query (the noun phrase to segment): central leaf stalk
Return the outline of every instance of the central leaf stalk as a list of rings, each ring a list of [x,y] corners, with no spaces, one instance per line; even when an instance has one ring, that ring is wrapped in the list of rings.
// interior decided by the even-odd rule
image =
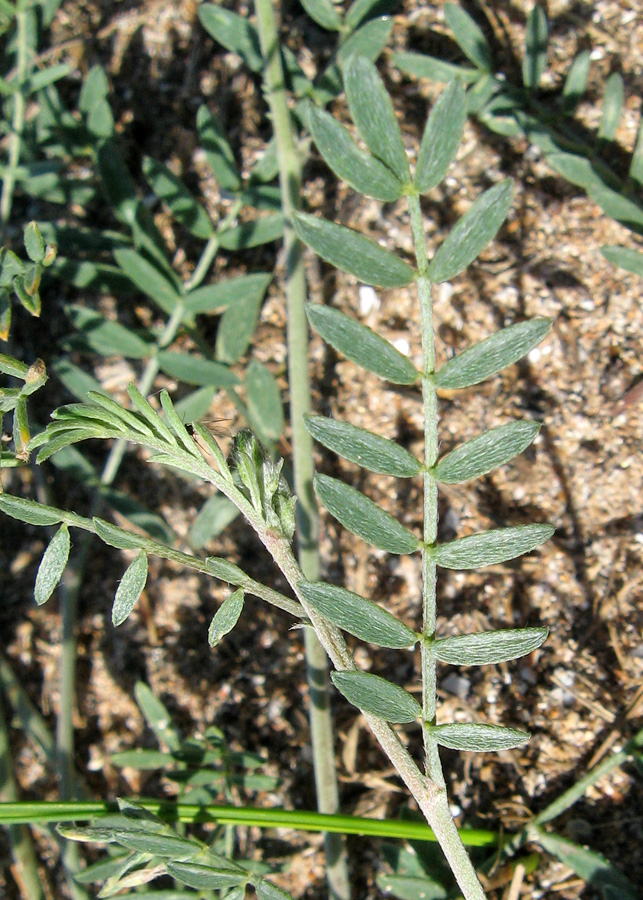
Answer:
[[[431,733],[431,726],[436,725],[437,685],[436,670],[437,662],[432,641],[436,630],[436,589],[437,575],[435,559],[431,551],[437,540],[438,518],[438,486],[432,472],[438,457],[438,418],[437,395],[432,376],[435,369],[435,345],[433,319],[432,284],[428,276],[429,265],[419,195],[415,192],[407,194],[418,274],[416,281],[420,308],[423,363],[422,368],[422,391],[424,411],[424,461],[425,469],[423,479],[423,545],[422,552],[423,590],[422,606],[423,612],[422,632],[425,638],[421,643],[423,730],[427,776],[440,787],[445,786],[437,745]]]

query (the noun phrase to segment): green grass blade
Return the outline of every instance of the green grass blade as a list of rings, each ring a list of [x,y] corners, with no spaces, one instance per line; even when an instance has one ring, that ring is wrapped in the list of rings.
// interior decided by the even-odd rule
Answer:
[[[178,804],[168,801],[142,799],[137,803],[170,822],[254,825],[261,828],[289,828],[311,832],[329,832],[436,842],[431,828],[423,822],[381,820],[349,815],[345,816],[286,810],[210,805]],[[98,819],[118,813],[118,803],[110,801],[66,802],[27,801],[14,803],[0,803],[0,825],[21,823],[36,824],[71,822]],[[475,829],[459,829],[463,842],[469,846],[496,846],[500,837],[494,831]]]

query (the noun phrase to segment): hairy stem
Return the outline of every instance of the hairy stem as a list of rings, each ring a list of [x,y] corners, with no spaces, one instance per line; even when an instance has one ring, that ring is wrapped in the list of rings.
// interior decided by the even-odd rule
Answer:
[[[423,359],[422,391],[424,408],[425,468],[423,484],[424,490],[424,515],[422,559],[423,579],[423,618],[421,647],[423,727],[427,775],[437,784],[441,786],[445,784],[437,746],[430,733],[430,726],[436,724],[437,689],[436,666],[437,662],[433,648],[436,626],[436,591],[437,573],[432,551],[437,539],[438,517],[438,496],[437,483],[430,471],[437,461],[438,449],[438,416],[436,391],[431,377],[435,367],[435,351],[431,283],[427,275],[428,263],[420,202],[418,194],[410,194],[408,198],[410,217],[418,272],[417,287],[420,306]]]
[[[288,364],[293,452],[294,489],[298,499],[298,555],[302,570],[309,582],[318,580],[320,574],[318,513],[313,490],[313,444],[302,417],[311,410],[308,366],[308,330],[304,308],[307,292],[302,246],[292,229],[292,213],[300,206],[301,173],[285,91],[276,21],[272,0],[256,0],[255,5],[264,60],[264,80],[277,146],[282,203],[285,221],[284,244],[286,275]],[[314,631],[306,628],[305,651],[310,698],[311,739],[318,809],[324,813],[336,813],[340,807],[336,769],[327,656]],[[325,834],[328,885],[332,897],[338,900],[350,900],[347,858],[344,841],[339,835]]]
[[[414,192],[407,195],[418,274],[416,281],[420,306],[423,361],[422,391],[424,408],[425,468],[424,477],[424,512],[422,560],[423,578],[423,617],[421,650],[423,730],[427,779],[440,789],[430,813],[438,818],[444,841],[439,841],[465,898],[484,898],[484,892],[459,836],[447,802],[445,782],[437,744],[431,733],[431,726],[436,725],[437,689],[437,661],[434,649],[436,626],[436,596],[437,576],[433,548],[437,540],[438,520],[438,487],[432,472],[438,458],[438,418],[437,395],[432,376],[435,370],[435,345],[433,319],[432,288],[428,275],[428,260],[419,194]],[[436,828],[418,799],[419,804],[431,825]]]
[[[451,868],[465,900],[487,900],[469,856],[463,844],[450,811],[445,787],[422,774],[397,733],[389,723],[375,715],[363,713],[370,728],[389,760],[416,801],[427,822],[433,830]],[[358,669],[340,631],[308,606],[305,599],[298,591],[299,582],[303,579],[303,574],[287,542],[261,525],[258,534],[298,597],[331,661],[338,671]]]

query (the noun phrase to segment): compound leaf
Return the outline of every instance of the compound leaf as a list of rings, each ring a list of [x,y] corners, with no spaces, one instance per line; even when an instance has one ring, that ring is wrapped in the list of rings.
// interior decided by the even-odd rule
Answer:
[[[478,68],[490,73],[492,69],[492,61],[491,52],[487,41],[482,31],[469,14],[459,6],[453,3],[446,3],[444,7],[445,18],[453,34],[455,40],[469,60]]]
[[[420,543],[413,533],[407,529],[388,513],[383,510],[359,491],[337,479],[317,473],[314,480],[315,491],[322,503],[342,525],[368,542],[391,553],[406,554],[416,551]]]
[[[434,649],[437,657],[440,661],[455,665],[482,665],[493,664],[519,658],[528,654],[542,645],[548,635],[548,627],[535,627],[534,628],[506,629],[462,635],[442,639],[435,642]]]
[[[538,434],[540,427],[539,423],[529,422],[513,422],[490,430],[458,447],[440,460],[434,470],[434,476],[440,483],[460,483],[473,479],[491,471],[525,450]]]
[[[342,270],[351,273],[364,283],[387,288],[404,286],[412,281],[415,276],[414,270],[408,263],[381,247],[353,229],[338,225],[322,218],[299,212],[294,215],[294,228],[299,238],[310,247],[323,259]]]
[[[413,384],[419,379],[419,373],[410,361],[387,341],[372,330],[334,308],[315,304],[307,304],[306,311],[310,324],[327,343],[353,362],[391,382],[399,384]]]
[[[68,526],[64,523],[51,540],[42,558],[36,577],[34,593],[35,601],[39,606],[45,603],[52,594],[64,572],[70,552],[70,539]]]
[[[511,179],[506,179],[482,194],[459,220],[435,254],[429,267],[428,276],[432,281],[439,283],[450,280],[465,269],[480,253],[494,237],[507,215],[513,199],[513,183]]]
[[[434,550],[436,563],[443,567],[453,569],[471,569],[500,563],[513,559],[529,552],[548,540],[554,534],[555,528],[548,524],[531,524],[490,530],[437,545]]]
[[[310,130],[318,150],[336,176],[346,182],[358,192],[383,201],[393,201],[399,198],[402,192],[402,184],[388,168],[373,156],[358,147],[347,130],[330,114],[314,106],[310,106],[308,118]]]
[[[147,554],[141,551],[134,559],[127,569],[118,587],[112,609],[112,621],[115,626],[122,624],[130,615],[144,588],[147,580],[148,568]]]
[[[347,63],[344,72],[344,79],[347,98],[352,117],[364,141],[372,154],[388,167],[402,183],[408,182],[410,176],[408,160],[391,100],[386,90],[374,64],[364,56],[354,53]]]
[[[430,729],[430,733],[439,745],[452,749],[479,752],[497,751],[516,748],[525,744],[530,738],[529,734],[520,730],[498,726],[472,723],[459,723],[436,726]]]
[[[241,588],[235,591],[224,600],[211,621],[208,632],[208,640],[210,647],[215,647],[222,639],[227,634],[235,627],[243,610],[244,602],[244,593]]]
[[[436,387],[452,389],[463,388],[477,384],[528,354],[536,345],[540,343],[551,328],[551,320],[543,317],[528,320],[505,328],[449,360],[435,375]]]
[[[418,641],[418,635],[381,606],[355,593],[340,587],[322,582],[313,583],[303,582],[298,584],[297,589],[309,604],[323,616],[345,631],[363,640],[378,646],[400,649],[410,648]]]
[[[421,707],[413,697],[401,687],[373,674],[361,672],[334,671],[330,676],[336,688],[345,696],[348,701],[367,714],[373,714],[393,723],[405,723],[414,721],[421,716]]]
[[[425,193],[441,182],[455,156],[461,140],[467,115],[466,93],[458,81],[453,81],[443,91],[433,107],[427,121],[420,148],[414,182],[416,189],[421,193]]]
[[[306,426],[310,434],[327,448],[347,459],[371,471],[401,477],[413,477],[423,470],[421,463],[405,449],[394,442],[366,430],[342,421],[319,416],[304,416]]]

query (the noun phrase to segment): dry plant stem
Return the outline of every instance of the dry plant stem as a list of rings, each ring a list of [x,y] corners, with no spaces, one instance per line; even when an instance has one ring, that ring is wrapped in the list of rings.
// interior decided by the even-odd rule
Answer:
[[[486,900],[485,894],[466,850],[461,840],[449,808],[446,790],[421,772],[393,727],[382,718],[364,713],[366,720],[384,752],[414,798],[441,846],[465,900]],[[192,471],[216,487],[234,503],[253,528],[297,596],[330,660],[338,671],[356,671],[357,667],[339,628],[329,623],[309,606],[299,590],[300,583],[306,579],[287,539],[281,534],[268,527],[262,517],[237,487],[210,467],[204,460],[198,471],[193,467]]]
[[[6,229],[10,218],[15,184],[16,170],[19,162],[22,137],[25,121],[26,101],[22,91],[27,75],[28,60],[27,55],[27,11],[18,5],[14,12],[16,19],[17,75],[18,88],[13,96],[14,103],[9,142],[8,161],[5,171],[0,199],[0,242],[4,241]]]
[[[409,790],[436,836],[447,859],[465,900],[487,900],[469,856],[462,842],[450,811],[445,788],[422,774],[397,733],[388,722],[376,716],[364,713],[366,720],[384,752]],[[356,665],[340,631],[328,623],[306,604],[305,598],[297,595],[331,661],[337,670],[357,670]],[[303,575],[286,541],[268,530],[261,522],[258,534],[264,544],[296,593]]]
[[[292,132],[282,69],[275,15],[272,0],[256,0],[255,4],[262,50],[265,61],[264,81],[277,145],[282,202],[285,221],[284,244],[286,274],[288,366],[293,452],[294,487],[298,500],[298,555],[301,568],[308,581],[318,581],[320,573],[319,550],[319,518],[313,490],[313,441],[304,424],[304,415],[311,410],[308,364],[308,327],[304,309],[307,293],[302,246],[291,227],[292,212],[300,207],[301,177],[300,164]],[[339,795],[335,762],[333,725],[330,704],[330,688],[327,656],[314,631],[308,628],[304,636],[306,662],[310,696],[311,740],[318,810],[324,813],[338,813]],[[350,900],[350,889],[345,841],[339,834],[324,834],[327,880],[331,896],[337,900]]]

